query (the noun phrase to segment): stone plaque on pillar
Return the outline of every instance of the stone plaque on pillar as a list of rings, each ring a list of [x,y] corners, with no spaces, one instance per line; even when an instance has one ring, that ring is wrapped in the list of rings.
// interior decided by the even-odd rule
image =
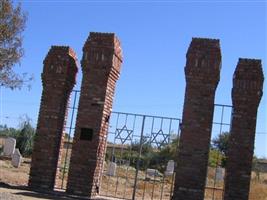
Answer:
[[[90,33],[90,34],[83,48],[83,57],[81,62],[83,75],[81,89],[81,93],[79,101],[78,111],[74,138],[67,186],[67,192],[71,194],[83,195],[91,197],[95,196],[99,192],[101,173],[103,169],[104,159],[106,147],[108,126],[109,117],[111,113],[113,99],[116,82],[119,77],[122,60],[122,53],[119,40],[113,33]]]
[[[76,56],[74,52],[70,47],[60,46],[52,46],[47,55],[44,61],[44,66],[42,76],[43,89],[40,108],[32,157],[29,182],[30,187],[41,189],[54,189],[57,167],[60,151],[63,146],[63,130],[65,122],[65,118],[67,111],[67,105],[69,97],[76,80],[76,75],[78,70],[76,62]]]
[[[263,93],[263,82],[264,78],[262,69],[261,60],[251,59],[244,59],[240,58],[234,73],[233,81],[232,96],[233,109],[231,127],[229,139],[229,145],[227,155],[226,173],[224,195],[224,200],[248,200],[250,187],[253,154],[254,152],[254,146],[256,123],[258,107]]]
[[[187,58],[185,69],[186,82],[186,86],[181,133],[177,158],[177,162],[175,183],[173,197],[174,200],[203,200],[204,196],[205,185],[209,152],[210,141],[214,108],[214,100],[216,88],[219,81],[221,64],[221,54],[219,40],[213,39],[193,38],[186,56]]]

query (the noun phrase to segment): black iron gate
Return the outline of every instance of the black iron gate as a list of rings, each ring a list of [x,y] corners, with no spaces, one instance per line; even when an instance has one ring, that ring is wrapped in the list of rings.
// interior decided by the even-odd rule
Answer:
[[[129,113],[113,112],[111,119],[111,124],[108,135],[108,140],[105,163],[105,168],[102,175],[101,195],[117,197],[124,199],[170,199],[174,178],[174,172],[175,154],[179,136],[179,131],[180,119],[174,118],[136,114]]]
[[[176,163],[175,157],[177,148],[179,144],[180,125],[181,121],[179,118],[175,118],[128,113],[118,112],[113,112],[110,119],[104,168],[101,176],[100,195],[125,199],[153,199],[162,200],[171,198],[175,175],[174,167]],[[75,126],[79,96],[80,91],[74,90],[69,103],[69,113],[65,129],[65,136],[64,147],[61,153],[61,162],[58,167],[60,171],[57,189],[66,189],[66,187],[71,150]],[[205,195],[207,199],[218,200],[222,200],[224,171],[222,160],[223,155],[212,149],[210,156]],[[215,104],[214,119],[212,130],[212,138],[224,132],[229,132],[232,106]]]

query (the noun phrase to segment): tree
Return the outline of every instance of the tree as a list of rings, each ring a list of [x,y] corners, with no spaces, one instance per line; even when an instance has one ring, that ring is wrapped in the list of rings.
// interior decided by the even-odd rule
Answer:
[[[209,161],[209,165],[215,167],[213,166],[217,165],[217,164],[222,166],[223,167],[227,166],[226,165],[227,159],[226,151],[227,152],[229,144],[229,137],[230,133],[228,132],[222,132],[222,133],[217,136],[217,137],[212,140],[212,148],[210,151]]]
[[[16,146],[20,151],[22,155],[27,156],[28,156],[32,154],[33,144],[35,134],[35,130],[32,126],[30,122],[31,120],[27,117],[22,123],[21,121],[20,130],[18,134],[17,133],[16,142]]]
[[[224,155],[226,155],[227,149],[228,149],[229,139],[229,134],[230,136],[229,132],[224,132],[222,133],[212,140],[212,147],[220,152]]]
[[[26,116],[25,116],[21,118],[21,121],[20,126],[18,129],[12,128],[8,128],[5,124],[4,126],[0,125],[0,136],[12,137],[16,139],[16,148],[18,148],[23,156],[28,156],[32,154],[33,145],[35,133],[35,129],[32,127],[30,118]],[[0,148],[0,154],[2,150]]]
[[[23,37],[22,34],[25,28],[26,16],[25,12],[22,11],[20,4],[13,6],[12,0],[0,0],[0,85],[11,89],[20,88],[27,82],[33,78],[28,78],[26,73],[20,75],[14,72],[13,68],[16,64],[20,64],[20,61],[24,53],[24,50],[22,46]]]
[[[214,168],[218,166],[225,167],[226,163],[226,156],[218,150],[214,149],[210,149],[209,153],[209,157],[208,164],[209,166]]]
[[[20,131],[14,128],[8,128],[7,125],[0,125],[0,136],[12,137],[16,138],[16,137],[19,132]]]

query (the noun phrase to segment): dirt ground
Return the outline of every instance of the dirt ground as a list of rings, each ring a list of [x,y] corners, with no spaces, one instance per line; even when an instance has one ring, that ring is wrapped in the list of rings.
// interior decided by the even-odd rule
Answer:
[[[84,200],[89,198],[73,197],[67,196],[61,193],[52,193],[54,194],[36,192],[28,190],[27,187],[18,187],[10,186],[6,185],[4,186],[0,184],[0,199],[3,200],[80,200],[78,199]],[[114,198],[110,198],[104,197],[106,198],[101,197],[97,197],[92,200],[119,200]]]
[[[30,159],[25,159],[19,168],[14,168],[11,164],[10,160],[0,160],[0,200],[34,200],[38,199],[45,200],[62,200],[66,200],[81,199],[81,198],[70,196],[66,196],[66,193],[59,192],[51,194],[47,193],[42,193],[30,191],[27,187],[30,165]],[[250,196],[249,200],[267,200],[267,174],[261,174],[260,181],[253,173],[252,175],[251,188],[250,192]],[[120,191],[123,187],[125,180],[118,180],[114,177],[103,176],[102,181],[102,187],[103,195],[106,191],[110,192],[115,191],[116,183],[117,181],[123,186],[118,185],[118,190],[117,195],[125,191]],[[146,191],[152,190],[152,186],[156,191],[153,199],[159,199],[157,195],[161,188],[157,185],[153,186],[148,183],[143,183],[141,182],[137,184],[137,196],[142,188],[146,186]],[[163,193],[163,199],[169,199],[170,184],[164,185],[164,190],[167,194]],[[211,200],[212,191],[206,190],[206,196],[205,200]],[[118,168],[118,174],[126,172],[122,169]],[[115,198],[100,197],[96,199],[117,199]],[[215,194],[216,200],[221,200],[221,194],[216,196]],[[125,197],[130,198],[130,196],[128,197],[131,193],[130,191],[126,191],[127,196]],[[151,196],[145,196],[145,199],[151,199]],[[130,180],[126,184],[133,184]],[[212,171],[209,170],[210,175],[211,177]],[[108,187],[112,189],[106,190]],[[140,172],[141,177],[143,172]],[[136,173],[132,173],[133,176]]]
[[[34,191],[30,191],[27,185],[29,175],[30,163],[30,159],[24,158],[23,162],[19,168],[14,168],[11,164],[10,160],[0,160],[0,200],[56,200],[70,200],[85,199],[89,199],[87,198],[75,197],[66,195],[66,194],[61,192],[49,193],[42,193]],[[101,197],[97,197],[93,200],[118,200],[114,198]]]

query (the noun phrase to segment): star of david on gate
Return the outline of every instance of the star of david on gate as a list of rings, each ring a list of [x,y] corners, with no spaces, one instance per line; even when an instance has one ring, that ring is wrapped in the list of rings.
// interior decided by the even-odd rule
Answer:
[[[125,125],[121,128],[117,128],[115,132],[115,139],[120,139],[122,144],[124,144],[127,140],[131,140],[133,138],[131,138],[133,131],[133,130],[128,129],[126,125]],[[124,136],[121,134],[126,133],[126,137],[122,137]]]
[[[151,132],[151,139],[152,137],[151,142],[152,143],[156,144],[159,149],[162,145],[167,144],[168,144],[169,135],[168,134],[164,134],[164,133],[161,128],[158,132]],[[158,136],[162,136],[163,138],[163,140],[162,141],[158,141],[157,138]]]

